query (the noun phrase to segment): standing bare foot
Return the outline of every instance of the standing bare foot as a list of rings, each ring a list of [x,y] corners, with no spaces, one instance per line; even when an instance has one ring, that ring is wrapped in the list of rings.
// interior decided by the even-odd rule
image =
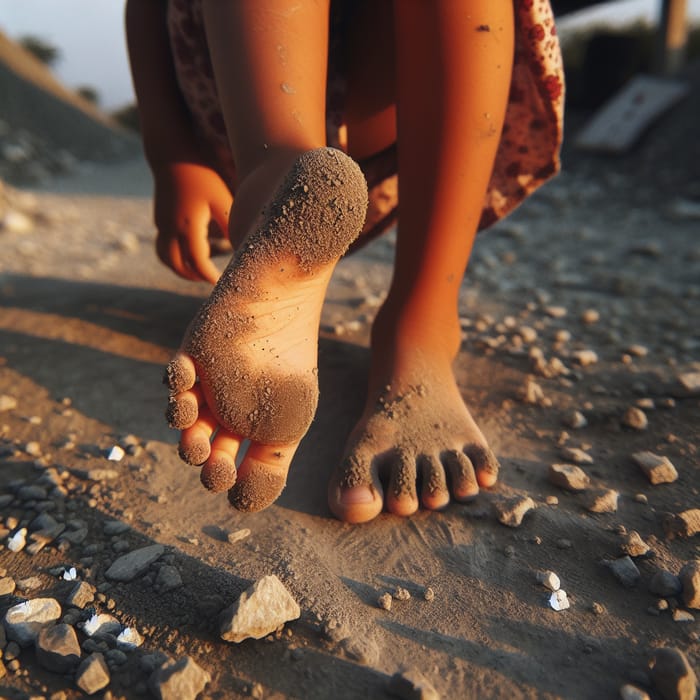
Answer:
[[[444,339],[454,335],[451,329],[430,328],[429,324],[411,338],[404,337],[400,342],[386,333],[373,333],[373,362],[368,399],[364,412],[349,440],[343,460],[334,473],[329,488],[329,505],[333,513],[342,520],[353,523],[366,522],[379,514],[384,507],[394,514],[405,516],[412,514],[421,506],[434,511],[446,506],[450,500],[465,501],[477,495],[480,486],[487,487],[496,483],[499,464],[463,401],[452,372],[453,344]],[[432,339],[437,337],[444,341],[436,344]]]
[[[166,378],[171,394],[168,410],[169,425],[182,431],[179,454],[189,464],[202,465],[201,480],[213,492],[228,490],[230,503],[242,510],[257,511],[273,503],[284,487],[290,462],[314,415],[318,399],[317,364],[318,329],[322,304],[335,264],[362,229],[367,205],[367,188],[358,165],[338,150],[322,148],[299,155],[254,228],[243,240],[212,293],[188,327],[181,349],[167,367]],[[244,439],[250,440],[250,446],[237,472],[234,460]]]

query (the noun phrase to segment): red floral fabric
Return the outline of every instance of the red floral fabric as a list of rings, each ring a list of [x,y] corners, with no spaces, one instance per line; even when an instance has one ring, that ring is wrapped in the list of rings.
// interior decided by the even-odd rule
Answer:
[[[559,170],[559,152],[563,131],[564,83],[562,61],[550,0],[514,0],[516,38],[510,94],[504,126],[490,183],[485,198],[480,227],[485,228],[506,215]],[[205,37],[201,12],[201,0],[169,0],[168,20],[174,66],[183,95],[192,115],[194,125],[215,155],[215,166],[234,191],[235,167],[230,153]],[[395,224],[398,210],[398,186],[396,168],[396,148],[392,147],[360,163],[369,185],[369,208],[362,243]],[[327,141],[330,146],[345,149],[342,106],[344,83],[336,61],[342,31],[343,13],[351,6],[333,2],[332,8],[327,95]]]

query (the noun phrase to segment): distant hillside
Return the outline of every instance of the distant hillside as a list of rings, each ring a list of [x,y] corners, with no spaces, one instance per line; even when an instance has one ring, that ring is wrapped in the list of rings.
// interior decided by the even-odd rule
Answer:
[[[104,114],[93,104],[61,84],[45,65],[23,48],[0,32],[0,154],[5,166],[0,171],[0,176],[10,177],[21,166],[26,165],[28,173],[64,169],[74,160],[100,161],[121,159],[138,153],[140,146],[137,138]]]

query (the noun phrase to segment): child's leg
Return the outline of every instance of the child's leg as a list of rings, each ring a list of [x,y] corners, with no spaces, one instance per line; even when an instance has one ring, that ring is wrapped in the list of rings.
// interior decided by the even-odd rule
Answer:
[[[450,368],[459,347],[458,299],[460,286],[475,235],[502,128],[510,82],[514,37],[512,0],[434,1],[403,0],[394,3],[397,84],[400,208],[395,272],[389,295],[373,327],[373,358],[368,405],[350,440],[345,459],[333,477],[329,491],[329,506],[340,519],[356,522],[371,519],[381,510],[384,496],[378,473],[388,474],[387,509],[406,516],[418,509],[417,478],[422,477],[421,503],[429,509],[444,506],[451,498],[464,499],[496,481],[498,463],[463,403]]]
[[[329,3],[316,0],[250,0],[246,2],[204,1],[205,27],[223,113],[239,177],[231,219],[231,238],[243,241],[212,294],[189,327],[180,352],[169,365],[167,377],[173,395],[169,409],[170,423],[181,430],[180,450],[185,461],[202,466],[201,478],[212,491],[228,490],[231,502],[243,510],[257,510],[270,504],[283,488],[291,459],[312,418],[317,402],[316,362],[319,319],[326,288],[336,261],[362,228],[368,195],[360,170],[349,158],[329,149],[311,150],[325,145],[325,96]],[[252,441],[237,475],[234,460],[244,437]]]

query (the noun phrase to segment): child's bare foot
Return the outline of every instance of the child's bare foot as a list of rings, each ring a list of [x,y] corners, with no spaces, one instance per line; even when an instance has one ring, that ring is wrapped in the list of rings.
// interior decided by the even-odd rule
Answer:
[[[171,426],[181,430],[180,453],[185,462],[202,466],[201,481],[214,492],[229,490],[229,501],[240,510],[257,511],[271,504],[283,489],[291,460],[315,413],[318,395],[316,362],[319,322],[323,298],[336,262],[363,227],[368,193],[360,168],[340,151],[324,148],[304,153],[298,158],[250,234],[246,236],[208,299],[190,325],[180,351],[167,367],[166,380],[172,393],[167,414]],[[251,443],[237,472],[234,460],[244,438]]]
[[[414,513],[421,506],[432,511],[448,505],[451,497],[458,501],[469,500],[477,494],[480,486],[487,487],[495,484],[499,467],[498,462],[462,400],[451,369],[453,353],[445,349],[453,344],[446,340],[452,332],[443,333],[427,324],[419,336],[399,342],[373,339],[373,369],[370,380],[369,398],[362,417],[351,435],[344,458],[332,477],[329,489],[329,507],[340,520],[355,523],[368,521],[380,513],[384,505],[392,513],[404,516]]]

